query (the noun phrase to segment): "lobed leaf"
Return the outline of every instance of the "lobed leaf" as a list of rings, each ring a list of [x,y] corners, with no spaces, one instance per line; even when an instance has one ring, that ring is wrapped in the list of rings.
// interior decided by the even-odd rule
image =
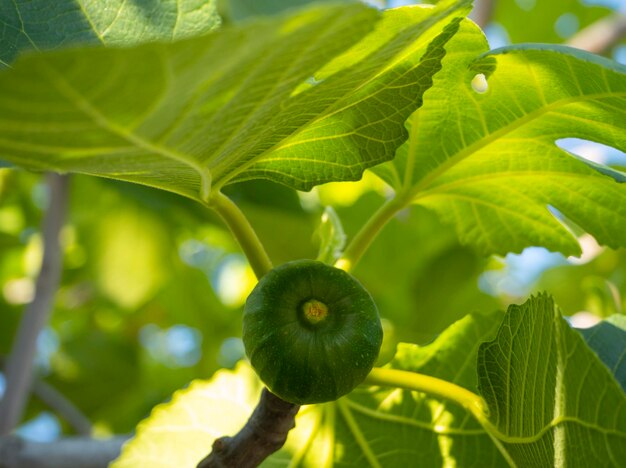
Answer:
[[[396,160],[374,170],[404,197],[437,212],[442,219],[455,227],[462,242],[473,245],[486,254],[517,252],[528,246],[538,245],[567,254],[580,254],[580,248],[576,239],[558,220],[550,209],[554,208],[594,236],[601,243],[614,247],[626,246],[626,187],[623,174],[571,155],[556,146],[555,141],[568,137],[584,138],[626,151],[626,67],[581,51],[560,46],[529,45],[506,48],[476,56],[487,48],[483,34],[466,21],[460,31],[448,45],[442,71],[436,75],[433,87],[425,94],[425,105],[410,118],[410,139],[399,150]],[[473,82],[480,73],[486,77],[487,83]]]
[[[175,467],[184,468],[193,468],[209,452],[213,441],[224,434],[235,433],[246,421],[252,412],[260,394],[261,388],[253,370],[242,362],[234,371],[224,370],[217,372],[210,381],[195,381],[186,389],[176,392],[170,402],[155,407],[148,419],[139,424],[136,435],[124,446],[120,457],[111,464],[111,468]]]
[[[520,306],[511,306],[494,341],[481,345],[478,355],[479,389],[489,406],[493,434],[499,441],[510,462],[517,466],[620,466],[626,457],[626,395],[608,369],[585,344],[583,338],[566,323],[552,299],[545,294],[532,298]]]
[[[118,50],[81,49],[29,56],[19,60],[13,70],[0,74],[0,87],[5,91],[0,100],[0,159],[31,169],[76,172],[132,181],[168,190],[202,201],[226,183],[262,177],[303,190],[331,180],[358,180],[365,168],[392,158],[396,149],[405,139],[404,119],[421,103],[421,95],[430,86],[444,54],[443,46],[455,34],[459,19],[467,13],[469,0],[446,0],[434,8],[409,8],[384,14],[379,24],[395,23],[394,34],[382,41],[366,37],[379,19],[380,13],[361,4],[320,7],[295,14],[260,20],[220,30],[209,35],[171,44],[153,44]],[[317,82],[313,77],[319,69],[344,52],[349,57],[334,68],[335,72]],[[367,48],[359,48],[359,60],[350,62],[350,48],[365,36]]]

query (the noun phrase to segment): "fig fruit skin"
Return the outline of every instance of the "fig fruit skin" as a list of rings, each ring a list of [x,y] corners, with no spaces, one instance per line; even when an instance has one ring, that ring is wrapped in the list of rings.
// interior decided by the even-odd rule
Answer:
[[[315,260],[298,260],[278,266],[262,278],[249,296],[244,307],[243,328],[244,345],[252,366],[270,391],[285,400],[299,405],[333,401],[348,393],[363,381],[372,368],[378,356],[383,336],[379,315],[372,297],[356,279],[344,271]],[[326,307],[327,311],[320,320],[318,302]],[[315,316],[306,316],[312,303]]]

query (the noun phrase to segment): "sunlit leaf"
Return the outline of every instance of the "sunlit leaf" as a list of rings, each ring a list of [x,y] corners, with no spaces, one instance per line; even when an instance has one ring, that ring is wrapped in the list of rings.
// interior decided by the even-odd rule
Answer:
[[[236,433],[249,417],[257,401],[260,390],[259,383],[250,367],[242,363],[233,371],[220,371],[209,381],[196,381],[188,388],[175,393],[171,402],[155,407],[150,417],[138,426],[136,436],[124,447],[121,456],[110,466],[114,468],[172,467],[185,468],[192,468],[209,453],[213,440],[223,435]]]
[[[0,86],[4,91],[0,100],[0,158],[27,168],[86,173],[142,183],[206,201],[212,191],[230,182],[264,177],[302,190],[332,180],[358,180],[365,168],[392,158],[397,147],[406,139],[405,119],[421,102],[421,95],[430,86],[444,52],[443,46],[456,31],[459,19],[467,13],[469,0],[447,0],[435,8],[407,8],[383,15],[380,24],[395,23],[394,34],[365,38],[366,46],[345,52],[371,31],[382,14],[360,4],[315,8],[296,14],[257,21],[223,29],[203,37],[169,44],[153,44],[123,49],[83,49],[32,55],[19,60],[13,69],[0,74]],[[319,81],[312,78],[323,65],[344,51],[347,59],[335,63],[332,74]]]
[[[584,342],[583,338],[564,321],[550,297],[544,295],[531,299],[521,306],[511,306],[503,319],[501,314],[471,314],[450,327],[429,346],[402,344],[389,367],[441,378],[482,395],[489,406],[489,412],[477,419],[459,405],[417,392],[383,387],[362,387],[335,402],[304,407],[297,418],[296,428],[290,433],[285,447],[266,461],[264,466],[296,465],[301,466],[441,466],[563,466],[618,466],[624,455],[626,432],[626,396],[607,368]],[[199,459],[215,436],[237,429],[225,428],[221,418],[209,419],[206,409],[196,408],[202,395],[212,385],[197,383],[189,390],[178,394],[174,401],[142,424],[139,436],[129,445],[122,458],[134,453],[133,463],[140,467],[153,457],[145,445],[140,451],[139,441],[149,433],[161,434],[160,455],[180,467],[193,466],[186,453],[196,453]],[[251,372],[241,364],[236,374],[218,374],[223,386],[229,389],[244,384],[241,375]],[[237,395],[235,418],[240,423],[239,408],[246,406],[250,394],[242,390]],[[232,405],[234,397],[223,397],[225,402],[213,401],[216,407]],[[197,415],[192,424],[182,425],[192,415]],[[250,390],[259,390],[252,378]],[[190,445],[203,444],[198,450]],[[185,452],[177,459],[173,454]]]
[[[476,56],[487,48],[482,34],[469,23],[464,23],[461,31],[449,44],[442,71],[435,78],[434,85],[425,96],[425,105],[411,117],[410,139],[399,151],[397,159],[375,170],[398,191],[398,195],[437,212],[442,219],[454,226],[462,242],[475,246],[484,253],[520,252],[526,246],[537,245],[568,254],[580,253],[578,242],[548,208],[553,207],[594,236],[600,243],[614,247],[626,245],[626,186],[559,148],[554,142],[560,138],[575,137],[596,141],[622,150],[626,149],[626,134],[622,131],[626,117],[626,67],[584,52],[557,46],[521,46],[502,49]],[[478,73],[486,76],[486,92],[475,88],[472,83]]]
[[[568,325],[550,297],[541,294],[520,306],[511,306],[494,341],[481,345],[478,356],[479,388],[489,407],[489,418],[494,427],[491,431],[511,460],[518,466],[621,466],[621,461],[626,459],[626,395],[608,369],[585,343],[582,337]]]

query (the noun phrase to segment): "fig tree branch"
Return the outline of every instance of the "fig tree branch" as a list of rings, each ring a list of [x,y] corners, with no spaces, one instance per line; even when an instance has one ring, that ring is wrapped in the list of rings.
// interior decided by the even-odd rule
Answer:
[[[0,468],[56,468],[60,467],[83,468],[106,468],[114,459],[118,457],[123,443],[129,438],[126,436],[118,436],[108,439],[100,440],[83,437],[71,437],[48,443],[43,443],[24,440],[16,436],[0,437]]]
[[[42,380],[35,380],[32,385],[32,393],[40,400],[44,403],[71,426],[78,435],[87,436],[91,435],[92,431],[92,426],[91,422],[76,406],[54,387]]]
[[[585,28],[571,38],[567,43],[568,45],[597,54],[603,54],[608,52],[626,36],[626,15],[618,13],[614,13],[595,22]]]
[[[49,204],[44,217],[42,229],[43,245],[43,258],[41,268],[36,281],[34,299],[27,306],[20,323],[6,367],[6,388],[4,396],[0,403],[0,436],[10,433],[20,421],[29,395],[33,377],[33,362],[36,352],[37,338],[47,322],[52,306],[53,299],[59,283],[62,265],[62,252],[59,242],[59,234],[65,219],[67,203],[68,177],[56,174],[48,174],[47,179],[49,190]]]
[[[490,22],[492,17],[495,6],[496,0],[475,0],[473,9],[469,15],[470,20],[471,18],[482,30]]]
[[[252,415],[243,428],[234,437],[221,437],[213,442],[213,451],[198,464],[198,468],[252,468],[257,466],[270,455],[280,449],[285,443],[288,433],[295,425],[295,418],[300,406],[285,401],[274,395],[266,389],[263,389],[260,400]]]

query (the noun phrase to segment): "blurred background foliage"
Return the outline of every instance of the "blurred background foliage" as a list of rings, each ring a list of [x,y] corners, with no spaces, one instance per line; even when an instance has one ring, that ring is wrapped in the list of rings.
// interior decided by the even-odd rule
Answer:
[[[210,212],[186,199],[140,186],[81,176],[72,176],[70,216],[63,231],[64,271],[51,322],[39,339],[36,379],[46,382],[72,402],[93,422],[96,434],[128,433],[157,404],[195,378],[209,378],[219,367],[232,367],[244,356],[240,338],[242,305],[256,279],[224,225]],[[474,310],[486,311],[524,300],[534,290],[549,290],[576,325],[591,326],[601,317],[623,312],[626,305],[626,252],[602,248],[582,232],[584,251],[582,259],[571,259],[536,248],[504,258],[483,258],[458,242],[452,230],[440,224],[434,215],[418,207],[401,213],[387,226],[354,272],[374,296],[385,322],[387,341],[429,342],[451,323]],[[225,192],[242,207],[276,264],[300,258],[316,258],[318,244],[315,233],[325,206],[333,205],[349,239],[388,196],[388,188],[370,173],[361,182],[328,184],[303,194],[262,180],[229,186]],[[8,354],[24,305],[30,301],[42,254],[39,230],[48,195],[41,175],[0,168],[0,360]],[[494,3],[486,31],[493,47],[512,42],[563,42],[599,18],[611,15],[623,2],[564,0],[502,0]],[[51,440],[73,429],[52,408],[33,396],[21,433],[36,440]],[[257,2],[249,0],[231,0],[220,5],[225,24],[303,4],[306,0]],[[570,144],[571,149],[599,159],[610,157],[614,166],[626,167],[624,156],[579,140]],[[626,47],[621,43],[606,54],[626,63]],[[384,2],[369,2],[383,8]],[[390,6],[410,3],[395,1]],[[0,373],[0,394],[4,382]]]

